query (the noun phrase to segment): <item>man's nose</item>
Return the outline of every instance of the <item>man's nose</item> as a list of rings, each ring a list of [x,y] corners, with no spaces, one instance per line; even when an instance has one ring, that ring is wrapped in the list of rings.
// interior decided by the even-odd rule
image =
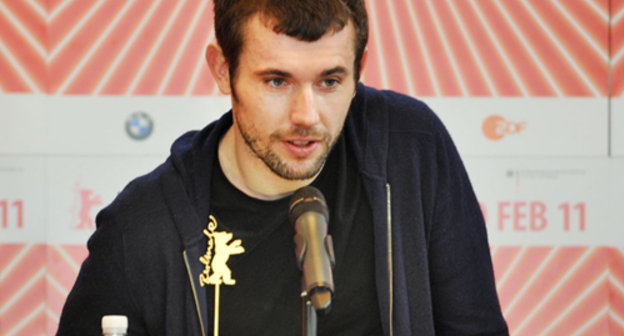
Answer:
[[[310,127],[316,124],[320,121],[319,113],[317,105],[316,97],[314,93],[314,89],[311,87],[301,87],[294,99],[295,101],[292,107],[290,118],[292,123],[295,125]]]

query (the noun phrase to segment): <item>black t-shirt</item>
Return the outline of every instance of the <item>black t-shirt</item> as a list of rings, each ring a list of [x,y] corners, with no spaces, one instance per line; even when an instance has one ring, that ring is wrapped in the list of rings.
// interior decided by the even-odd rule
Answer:
[[[262,201],[245,195],[228,182],[216,160],[212,183],[211,214],[216,217],[218,224],[216,231],[225,231],[233,233],[232,241],[240,239],[246,252],[230,256],[227,264],[236,283],[231,285],[220,285],[220,309],[219,330],[221,335],[301,335],[301,287],[302,275],[295,258],[294,230],[288,220],[289,197],[272,201]],[[371,212],[354,159],[347,149],[346,139],[342,135],[330,155],[321,173],[312,184],[320,190],[326,198],[330,214],[328,233],[332,235],[336,260],[333,272],[335,290],[330,312],[326,315],[318,315],[318,335],[382,335],[381,325],[375,285],[373,231]],[[210,285],[207,289],[208,307],[208,320],[213,323],[215,287]]]

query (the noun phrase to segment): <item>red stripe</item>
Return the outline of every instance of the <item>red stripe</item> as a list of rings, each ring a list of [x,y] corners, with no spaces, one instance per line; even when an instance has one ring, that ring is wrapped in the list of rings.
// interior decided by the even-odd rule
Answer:
[[[500,246],[495,256],[492,261],[495,275],[495,278],[497,282],[510,270],[511,263],[515,258],[522,250],[522,248],[518,246]],[[501,298],[501,303],[504,301],[502,296]]]
[[[135,2],[128,10],[124,16],[110,32],[108,36],[93,54],[91,59],[86,64],[65,91],[68,94],[92,94],[96,87],[104,77],[113,64],[116,58],[121,53],[124,46],[131,36],[132,32],[139,23],[141,15],[147,10],[149,3],[143,2]],[[82,35],[76,38],[92,43],[96,41],[99,36],[94,36]],[[105,21],[111,21],[117,16],[117,11],[111,11]],[[58,78],[58,86],[65,82],[66,77]],[[118,4],[125,4],[123,1]],[[67,75],[72,72],[66,72]],[[54,64],[53,68],[58,65]],[[73,68],[68,70],[74,71]],[[65,53],[62,57],[66,57]],[[91,43],[88,47],[91,48]]]
[[[505,274],[505,276],[508,280],[501,286],[499,286],[498,292],[502,302],[504,299],[503,308],[505,310],[510,301],[514,299],[523,286],[530,278],[543,260],[552,249],[552,247],[533,247],[531,248],[526,248],[524,253],[519,261],[513,269],[508,270]]]
[[[451,55],[447,54],[442,43],[442,36],[445,32],[438,33],[434,22],[426,3],[423,1],[415,1],[414,5],[421,28],[423,28],[423,36],[425,41],[426,49],[432,64],[435,75],[440,87],[440,94],[443,96],[462,96],[461,88],[454,75],[449,58]],[[432,1],[432,7],[435,12],[439,14],[439,6],[436,6],[437,2]]]
[[[447,2],[435,2],[440,19],[452,52],[449,56],[453,58],[456,63],[462,78],[456,78],[459,86],[460,79],[464,81],[469,96],[489,96],[493,94],[488,87],[484,77],[481,73],[476,59],[472,54],[468,44],[468,40],[464,36],[461,31],[461,27],[452,14],[452,10]],[[470,36],[472,40],[478,43],[479,37]],[[465,21],[462,15],[459,12],[458,15],[464,23]],[[462,1],[453,1],[453,6],[457,3]],[[455,6],[457,10],[460,7]]]
[[[165,89],[164,94],[169,95],[183,95],[194,74],[198,58],[203,64],[205,48],[209,42],[210,33],[213,29],[213,22],[211,13],[211,6],[206,6],[196,26],[193,31],[184,51]],[[201,69],[200,81],[206,85],[207,92],[212,89],[214,85],[214,81],[206,64]],[[193,15],[189,15],[189,24],[191,19]]]
[[[622,288],[624,285],[624,250],[612,248],[610,252],[610,265],[611,275],[614,279],[609,286],[609,297],[611,305],[611,309],[613,313],[620,317],[621,320],[624,320],[624,292]],[[611,327],[621,332],[619,333],[614,333],[611,335],[624,335],[624,325],[616,329],[617,323],[616,321],[611,321]],[[617,286],[615,283],[617,281]]]
[[[192,2],[188,2],[178,13],[171,26],[160,46],[153,59],[149,61],[148,71],[144,74],[135,90],[132,94],[147,95],[157,92],[163,80],[177,50],[181,47],[180,43],[182,42],[188,26],[197,9],[197,3]],[[161,29],[165,26],[167,20],[164,20]],[[173,15],[174,8],[172,6],[170,15]]]
[[[70,1],[69,5],[65,6],[62,12],[56,14],[52,21],[48,23],[47,30],[48,50],[51,52],[57,48],[57,47],[72,30],[79,21],[88,13],[91,8],[98,3],[95,1]],[[61,4],[59,4],[53,7],[55,10]],[[74,46],[69,46],[69,49],[73,50]],[[101,28],[95,26],[96,31]],[[50,13],[54,13],[54,9]]]
[[[371,26],[369,33],[368,50],[367,62],[364,68],[365,82],[369,85],[382,88],[382,79],[381,72],[383,68],[379,54],[381,52],[377,47],[377,40],[381,38],[375,34],[372,28],[374,16],[377,14],[371,9],[375,7],[372,0],[367,1],[368,12],[370,17],[369,19]]]
[[[27,246],[24,244],[0,244],[0,273],[5,270],[15,257],[19,254],[21,250]]]
[[[620,335],[624,335],[624,334],[615,333],[611,331],[609,316],[607,312],[604,317],[602,317],[584,329],[584,332],[581,333],[580,336],[586,336],[607,335],[615,336]]]
[[[404,92],[414,96],[416,93],[416,82],[419,76],[427,78],[425,68],[420,68],[421,74],[417,72],[417,64],[414,64],[414,60],[418,58],[422,52],[418,46],[416,38],[416,33],[412,26],[409,10],[404,1],[396,1],[392,2],[387,2],[388,21],[384,25],[394,38],[394,47],[396,52],[392,55],[386,56],[387,61],[389,57],[394,57],[392,62],[396,71],[395,76],[400,77],[400,82],[403,87]],[[411,80],[412,92],[410,92],[410,84],[407,83]],[[394,31],[398,30],[398,36]],[[392,9],[389,5],[392,4]]]
[[[88,255],[88,251],[85,247],[85,246],[81,244],[82,245],[64,245],[61,247],[64,251],[68,253],[71,258],[72,256],[72,258],[76,264],[81,265]]]
[[[40,3],[44,1],[48,10],[48,13],[51,13],[55,11],[65,0],[39,0]]]
[[[4,306],[11,297],[21,288],[23,284],[29,281],[41,268],[45,266],[45,251],[42,245],[37,245],[25,254],[18,264],[5,278],[0,281],[0,307]]]
[[[18,332],[12,335],[19,336],[27,336],[40,335],[46,332],[46,320],[45,311],[41,311],[27,324],[21,327]],[[18,318],[22,316],[12,317],[6,316],[6,321],[11,321],[11,323],[6,325],[0,325],[0,335],[4,335],[8,333],[19,321],[12,320],[11,318]],[[33,305],[32,310],[38,307]],[[3,316],[3,321],[5,318],[5,316]],[[28,314],[30,314],[29,310]]]
[[[531,57],[519,38],[512,29],[509,23],[504,17],[502,13],[492,4],[485,6],[480,3],[476,2],[475,5],[479,6],[488,21],[493,32],[504,51],[504,56],[508,58],[519,79],[527,90],[530,95],[546,95],[550,96],[556,94],[540,74],[542,72],[531,59]],[[506,7],[507,12],[512,12],[508,7],[511,2],[501,2],[501,6]]]
[[[59,291],[56,287],[52,286],[48,281],[46,284],[46,308],[54,313],[55,315],[60,316],[63,307],[66,299],[67,292],[63,292]]]
[[[624,334],[624,326],[615,322],[616,321],[610,321],[610,326],[609,333],[606,335],[619,336],[623,336]],[[585,334],[588,336],[594,336],[591,334]]]
[[[71,258],[74,264],[81,265],[83,260],[86,258],[88,251],[83,245],[66,245],[55,247],[48,247],[50,260],[48,264],[49,270],[49,275],[62,285],[68,291],[73,287],[77,274],[72,266],[60,254],[57,249],[63,250],[65,254]],[[58,289],[50,284],[47,285],[47,302],[48,308],[57,315],[60,316],[66,298],[65,293],[61,293]],[[53,329],[56,330],[56,325]],[[59,321],[53,321],[56,323]]]
[[[33,2],[39,4],[40,7],[42,8],[48,13],[50,12],[49,7],[50,9],[50,2],[51,4],[52,0],[33,0]]]
[[[611,51],[613,58],[618,53],[624,48],[624,15],[612,28],[612,41]],[[624,59],[622,57],[619,61],[619,63],[622,63]]]
[[[13,57],[19,64],[28,77],[40,91],[45,91],[46,83],[45,84],[46,76],[45,60],[32,44],[25,39],[8,19],[0,15],[0,40],[5,46]],[[18,72],[8,60],[4,58],[4,54],[0,52],[0,79],[1,85],[6,91],[21,92],[30,92],[32,90]],[[29,32],[34,38],[44,48],[44,28],[40,27],[39,29]],[[39,26],[41,26],[41,20],[39,20]]]
[[[551,260],[550,265],[547,265],[537,279],[526,289],[525,293],[530,293],[530,295],[525,295],[520,298],[511,310],[507,312],[509,305],[516,295],[516,291],[525,285],[523,280],[521,286],[513,281],[513,277],[510,278],[512,284],[507,291],[503,289],[499,290],[499,296],[502,308],[506,313],[505,317],[512,330],[523,321],[526,316],[534,309],[568,270],[582,255],[586,250],[586,248],[560,248],[556,255]],[[527,247],[528,251],[526,252],[525,256],[515,269],[505,271],[521,275],[524,273],[531,275],[539,266],[551,248]],[[499,280],[499,268],[505,267],[509,267],[516,255],[507,257],[504,252],[511,248],[501,248],[493,262],[494,268]],[[527,257],[535,254],[529,252],[534,249],[538,250],[537,255],[543,255],[538,259],[531,259]],[[528,279],[525,274],[524,278]]]
[[[9,62],[7,58],[4,57],[3,53],[0,53],[0,72],[2,75],[0,78],[0,92],[29,92],[30,90],[25,82],[20,78],[18,74]],[[0,43],[4,42],[0,37]]]
[[[0,325],[0,334],[4,335],[4,334],[13,329],[16,325],[33,312],[40,305],[45,302],[45,277],[42,277],[33,284],[33,285],[20,299],[8,308],[2,315],[2,322]],[[26,331],[37,330],[39,334],[44,327],[41,321],[35,319],[20,331],[19,335],[27,335]],[[7,292],[11,294],[15,292]]]
[[[520,324],[525,317],[533,310],[565,274],[585,251],[585,249],[579,248],[563,248],[558,251],[549,264],[542,271],[538,278],[533,281],[525,291],[524,293],[530,293],[519,298],[517,302],[511,310],[507,312],[506,317],[509,324],[514,326]],[[501,302],[503,310],[507,311],[508,304],[515,298],[517,293],[512,290],[508,290],[505,295],[501,295]],[[532,275],[540,265],[543,259],[526,260],[525,265],[527,274]],[[519,289],[525,286],[524,280],[522,283],[514,287]],[[518,272],[524,272],[523,267],[518,267]],[[532,261],[534,266],[529,266]],[[541,251],[543,254],[547,251]]]
[[[599,286],[587,297],[578,304],[566,315],[564,319],[560,320],[554,328],[550,329],[549,334],[554,335],[572,335],[575,331],[579,330],[583,327],[604,310],[609,304],[608,297],[608,288],[606,285],[608,280],[605,280],[605,282]],[[608,329],[609,321],[608,313],[605,313],[592,323],[598,325],[602,325],[602,329]]]
[[[593,20],[589,25],[594,26],[595,33],[593,42],[600,47],[601,55],[596,51],[577,30],[550,1],[531,1],[530,4],[537,14],[569,55],[587,77],[602,96],[606,96],[608,91],[608,62],[603,56],[607,54],[608,48],[608,22],[592,16]],[[532,36],[537,36],[540,32],[543,39],[535,42],[541,45],[535,49],[540,51],[541,59],[553,75],[566,96],[572,96],[595,95],[590,89],[580,78],[575,70],[542,30],[535,25],[535,32],[531,35],[531,30],[525,28],[527,33]],[[587,21],[581,19],[578,23],[586,30]],[[572,2],[560,2],[563,8],[567,7]],[[551,46],[552,50],[548,52],[546,46]],[[589,19],[591,16],[586,15]]]
[[[50,78],[50,87],[51,93],[56,93],[67,78],[82,61],[86,54],[106,28],[124,2],[106,1],[79,31],[74,35],[69,43],[57,54],[50,64],[49,72]],[[59,17],[50,28],[51,35],[54,35],[55,42],[51,52],[57,49],[62,40],[70,33],[66,28],[73,28],[87,13],[91,8],[91,6],[80,9],[79,15],[75,15],[71,17]],[[103,64],[99,64],[100,71],[88,75],[92,78],[95,78],[102,74],[104,68]],[[64,12],[69,14],[77,14],[69,10]],[[66,24],[66,20],[71,22]],[[92,4],[96,2],[88,2]]]
[[[156,41],[161,30],[172,11],[176,2],[161,2],[158,6],[153,15],[145,25],[135,41],[113,75],[103,88],[102,94],[126,94],[135,77],[138,75],[138,72],[152,46]],[[141,21],[148,11],[140,15],[142,16],[134,19]],[[149,2],[150,6],[153,3]]]
[[[598,12],[597,13],[587,1],[565,1],[559,0],[558,2],[567,9],[568,13],[582,26],[584,30],[591,38],[593,40],[597,42],[601,42],[605,40],[606,29],[608,29],[608,19],[603,16]],[[610,0],[593,0],[593,2],[597,7],[601,8],[604,14],[609,14],[609,4]],[[606,45],[605,45],[605,52],[607,47]]]
[[[397,19],[396,23],[402,33],[406,60],[408,64],[410,72],[405,71],[404,76],[410,76],[415,91],[413,94],[419,96],[435,96],[434,84],[428,71],[429,70],[425,60],[425,55],[427,51],[421,49],[415,26],[420,26],[421,22],[418,20],[415,21],[411,19],[410,10],[406,1],[397,1],[394,2]]]
[[[564,87],[556,79],[555,73],[558,72],[568,76],[568,80],[576,82],[570,74],[572,69],[566,65],[557,49],[547,37],[544,32],[540,29],[538,24],[529,13],[526,8],[516,1],[503,3],[506,12],[510,14],[515,25],[522,31],[521,36],[510,30],[505,34],[501,34],[509,56],[514,59],[514,63],[519,65],[518,70],[529,75],[524,77],[525,86],[529,89],[532,95],[543,96],[556,95],[556,86],[565,93]],[[547,75],[554,77],[555,83],[550,83],[548,79]],[[532,57],[530,53],[531,48],[537,57],[537,61]],[[544,67],[544,72],[540,69],[538,61],[542,63]],[[522,41],[523,37],[528,46],[525,46]],[[499,19],[504,20],[502,13]],[[512,25],[505,21],[505,25]]]
[[[612,93],[612,97],[620,97],[624,96],[624,63],[620,63],[615,66],[612,69],[613,86]]]
[[[47,248],[48,260],[48,273],[52,276],[64,287],[69,290],[73,285],[75,281],[76,275],[75,265],[73,265],[64,258],[58,251],[55,247],[50,246]],[[80,265],[79,263],[76,265]]]
[[[20,22],[20,23],[41,45],[45,47],[46,39],[46,23],[43,17],[24,1],[3,1],[2,4],[13,14],[13,18]]]
[[[383,50],[379,50],[386,61],[392,60],[393,66],[384,66],[382,71],[385,71],[388,82],[390,88],[398,91],[407,93],[407,85],[400,64],[400,56],[397,43],[398,43],[397,39],[392,28],[391,19],[387,2],[375,1],[373,5],[375,8],[379,25],[378,26],[379,34],[383,37],[382,42]]]
[[[619,97],[624,96],[624,56],[621,56],[618,62],[612,65],[612,97]],[[624,17],[621,17],[617,23],[611,27],[612,31],[611,36],[611,58],[615,57],[619,53],[624,53]],[[624,11],[624,0],[612,0],[612,14],[615,15]]]
[[[493,41],[490,39],[486,30],[485,22],[481,22],[476,11],[470,3],[465,1],[455,1],[457,8],[460,13],[475,44],[475,48],[481,57],[495,88],[500,96],[518,96],[522,95],[521,87],[515,80],[510,70],[504,62],[502,56],[498,52]]]
[[[614,248],[611,251],[610,257],[609,259],[611,263],[610,265],[611,271],[611,276],[619,280],[624,285],[624,251]]]
[[[56,335],[58,328],[59,321],[55,318],[46,313],[45,316],[44,320],[45,325],[46,335]]]
[[[602,274],[608,267],[606,256],[607,256],[606,249],[597,249],[592,254],[565,282],[533,316],[528,325],[517,335],[537,335],[552,322],[557,318],[559,314],[572,304],[574,300]],[[532,291],[531,295],[537,295],[540,299],[544,297]],[[538,308],[533,308],[524,312],[531,312]],[[560,274],[565,274],[568,270],[567,268]],[[549,291],[553,289],[549,286],[547,286]],[[555,283],[561,278],[557,277]],[[556,265],[553,261],[553,266]],[[602,286],[603,291],[605,286]]]

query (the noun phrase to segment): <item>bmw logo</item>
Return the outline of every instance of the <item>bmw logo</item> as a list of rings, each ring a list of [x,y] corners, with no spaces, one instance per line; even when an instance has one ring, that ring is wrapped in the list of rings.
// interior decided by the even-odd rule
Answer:
[[[151,118],[147,113],[139,111],[134,113],[126,120],[125,127],[127,133],[132,139],[139,140],[143,140],[150,136],[153,130],[153,122]]]

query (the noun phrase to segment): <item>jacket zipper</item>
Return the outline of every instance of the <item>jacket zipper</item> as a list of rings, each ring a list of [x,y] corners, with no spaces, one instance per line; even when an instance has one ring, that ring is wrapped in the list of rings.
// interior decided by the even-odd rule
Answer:
[[[199,321],[200,323],[201,331],[203,336],[206,336],[205,330],[199,305],[199,302],[193,277],[188,258],[186,250],[183,251],[183,256],[185,264],[189,278],[192,290]]]
[[[391,191],[390,184],[386,182],[386,194],[387,200],[386,204],[387,208],[387,241],[388,263],[389,285],[389,335],[393,336],[393,269],[392,246],[392,222],[391,199]]]

